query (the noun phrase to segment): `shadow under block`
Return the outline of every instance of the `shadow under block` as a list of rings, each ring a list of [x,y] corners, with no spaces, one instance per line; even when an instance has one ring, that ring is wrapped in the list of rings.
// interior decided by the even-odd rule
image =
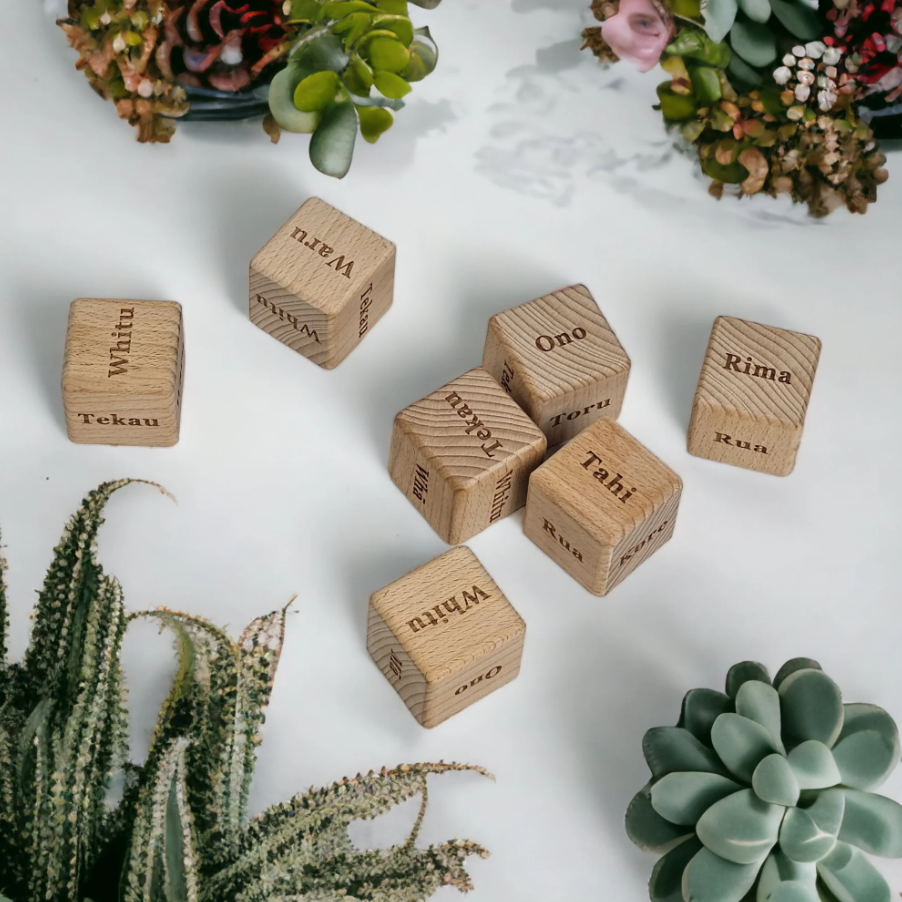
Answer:
[[[708,459],[779,476],[789,475],[794,468],[821,348],[821,341],[813,336],[728,317],[718,317],[715,321],[706,352],[694,400],[688,436],[688,449],[691,454]]]
[[[371,596],[368,613],[367,651],[422,726],[433,727],[512,680],[519,674],[526,625],[472,552],[461,545],[423,565]]]
[[[567,441],[600,417],[618,418],[621,409],[630,370],[630,360],[587,288],[582,285],[573,285],[495,315],[490,319],[482,364],[544,432],[550,447]]]
[[[62,378],[62,393],[68,436],[72,442],[92,444],[154,446],[175,445],[179,437],[184,366],[184,332],[181,306],[176,302],[82,298],[74,301],[70,306]]]
[[[593,595],[605,595],[672,537],[682,490],[681,478],[613,420],[604,418],[587,428],[531,475],[523,527],[526,535]]]
[[[467,540],[495,522],[521,508],[525,504],[529,474],[542,462],[547,445],[543,433],[484,369],[477,367],[401,411],[395,418],[389,464],[391,478],[446,543],[455,545]]]
[[[311,197],[251,260],[249,272],[249,313],[251,321],[279,340],[324,368],[332,369],[345,359],[389,308],[393,298],[395,262],[395,245],[319,199]]]

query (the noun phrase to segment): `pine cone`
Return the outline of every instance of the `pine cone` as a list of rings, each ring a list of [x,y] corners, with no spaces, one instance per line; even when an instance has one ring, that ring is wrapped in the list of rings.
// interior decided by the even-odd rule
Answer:
[[[654,869],[649,887],[652,902],[668,902],[675,899],[726,902],[755,899],[759,902],[844,902],[891,899],[888,886],[863,853],[902,858],[902,805],[869,791],[884,783],[900,760],[900,738],[895,722],[884,710],[873,705],[843,704],[839,687],[811,659],[795,659],[783,666],[772,683],[764,666],[749,661],[734,666],[727,676],[726,693],[696,688],[685,696],[679,726],[650,729],[642,743],[653,779],[633,800],[626,815],[627,832],[637,845],[651,849],[671,848]]]

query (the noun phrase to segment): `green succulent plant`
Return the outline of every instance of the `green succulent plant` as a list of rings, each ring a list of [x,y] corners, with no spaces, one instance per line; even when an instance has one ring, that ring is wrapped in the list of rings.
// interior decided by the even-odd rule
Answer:
[[[269,107],[277,126],[290,132],[311,133],[310,158],[317,170],[341,179],[350,169],[358,130],[365,140],[373,144],[394,122],[393,112],[404,107],[403,99],[411,90],[411,84],[426,78],[437,66],[438,50],[427,28],[414,28],[408,14],[408,0],[291,0],[290,24],[299,27],[298,37],[286,66],[274,77],[269,89]],[[441,0],[409,0],[417,6],[434,9]]]
[[[727,673],[726,693],[696,688],[685,696],[678,726],[651,729],[644,737],[643,750],[653,778],[633,799],[626,814],[626,833],[641,848],[666,852],[654,868],[648,889],[652,902],[890,902],[889,886],[863,853],[886,857],[902,857],[902,805],[870,791],[882,784],[900,761],[900,738],[895,722],[882,708],[865,704],[843,704],[839,688],[814,660],[799,658],[785,663],[772,682],[765,667],[752,661],[738,664]]]
[[[261,730],[282,647],[286,610],[255,619],[236,641],[208,621],[165,609],[128,615],[118,580],[105,574],[96,557],[96,537],[104,505],[112,493],[132,480],[106,483],[89,494],[64,531],[38,599],[30,645],[21,664],[7,663],[5,564],[0,558],[0,902],[324,902],[355,899],[376,902],[413,902],[429,897],[441,886],[472,888],[463,864],[468,856],[488,853],[469,841],[453,841],[423,849],[415,845],[427,801],[427,775],[472,768],[445,763],[408,765],[339,781],[330,787],[310,790],[248,821],[248,797]],[[137,617],[151,617],[174,633],[179,669],[159,715],[146,761],[140,767],[129,762],[121,646],[128,624]],[[358,850],[346,831],[351,821],[372,818],[419,793],[423,804],[407,841],[388,850]],[[124,786],[119,804],[110,804],[111,782],[117,774]]]

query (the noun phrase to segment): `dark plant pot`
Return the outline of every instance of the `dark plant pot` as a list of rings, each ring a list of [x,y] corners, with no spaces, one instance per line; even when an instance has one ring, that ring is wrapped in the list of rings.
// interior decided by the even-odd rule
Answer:
[[[267,101],[269,85],[263,84],[237,92],[225,92],[209,89],[186,86],[185,90],[191,103],[189,111],[180,121],[233,121],[261,117],[270,112]]]

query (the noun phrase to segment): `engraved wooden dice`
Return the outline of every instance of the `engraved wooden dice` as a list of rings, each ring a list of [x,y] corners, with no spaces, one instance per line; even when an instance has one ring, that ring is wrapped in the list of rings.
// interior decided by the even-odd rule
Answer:
[[[529,474],[542,462],[546,446],[545,436],[484,369],[477,367],[400,412],[395,418],[390,458],[390,477],[447,543],[459,544],[525,504]]]
[[[367,646],[371,656],[419,722],[425,727],[435,726],[515,678],[519,671],[525,635],[525,624],[471,550],[460,545],[371,595],[368,616]]]
[[[693,455],[775,475],[787,476],[794,468],[821,348],[820,339],[810,335],[722,316],[715,321],[703,363],[694,401],[688,437],[688,450]]]
[[[542,429],[550,446],[564,442],[601,417],[617,418],[621,410],[630,369],[630,360],[587,288],[582,285],[574,285],[495,315],[490,319],[482,364],[504,387],[511,396]]]
[[[523,527],[527,536],[592,594],[605,595],[672,537],[682,489],[681,478],[613,420],[605,417],[584,430],[531,475]]]
[[[317,198],[310,198],[251,260],[249,275],[249,311],[251,320],[273,336],[326,369],[334,368],[354,349],[390,307],[393,298],[395,245]]]
[[[81,298],[70,306],[62,379],[62,393],[68,436],[74,443],[157,446],[173,446],[179,438],[184,361],[184,332],[181,306],[176,302]]]

